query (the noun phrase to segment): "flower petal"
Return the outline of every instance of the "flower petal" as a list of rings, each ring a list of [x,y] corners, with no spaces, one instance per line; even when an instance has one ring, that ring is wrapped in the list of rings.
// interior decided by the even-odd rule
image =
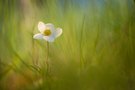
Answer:
[[[52,32],[56,31],[55,30],[55,28],[53,24],[52,23],[48,23],[44,25],[47,27],[45,28],[49,28],[51,31]]]
[[[57,28],[55,32],[55,37],[59,37],[62,33],[62,28]]]
[[[52,36],[45,36],[42,38],[49,42],[53,42],[55,38]]]
[[[40,21],[38,24],[38,30],[42,33],[45,29],[45,24],[44,23]]]
[[[43,37],[44,36],[40,33],[36,34],[32,37],[35,39],[42,39]]]

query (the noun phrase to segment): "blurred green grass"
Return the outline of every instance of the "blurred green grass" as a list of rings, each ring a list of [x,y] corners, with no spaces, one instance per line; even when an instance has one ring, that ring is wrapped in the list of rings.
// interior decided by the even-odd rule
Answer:
[[[135,90],[135,29],[135,4],[133,0],[0,0],[0,90],[65,90]],[[41,68],[41,73],[35,66],[37,63],[40,67],[44,63],[46,55],[46,42],[42,40],[35,40],[32,38],[34,34],[38,32],[37,25],[39,21],[43,21],[46,23],[53,23],[56,27],[60,27],[64,30],[62,36],[57,39],[54,43],[50,43],[49,60],[50,65],[51,69],[50,76],[47,82],[42,81],[42,72],[45,72],[44,68]]]

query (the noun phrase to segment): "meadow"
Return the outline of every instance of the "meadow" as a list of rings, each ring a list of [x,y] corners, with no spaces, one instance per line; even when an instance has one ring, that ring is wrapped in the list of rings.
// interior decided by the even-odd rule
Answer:
[[[135,4],[134,0],[0,0],[0,90],[135,90]],[[46,71],[46,64],[45,64],[47,52],[46,41],[33,39],[33,35],[39,32],[37,26],[39,21],[43,21],[45,23],[53,23],[57,27],[61,27],[63,31],[62,35],[53,42],[49,44],[49,52],[48,56],[49,66],[49,72]]]

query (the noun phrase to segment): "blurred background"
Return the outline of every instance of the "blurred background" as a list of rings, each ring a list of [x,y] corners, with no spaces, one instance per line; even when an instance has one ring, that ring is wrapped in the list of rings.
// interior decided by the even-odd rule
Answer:
[[[0,90],[135,90],[135,4],[134,0],[0,0]],[[37,26],[39,21],[42,21],[46,23],[53,23],[57,27],[61,27],[63,30],[63,34],[52,43],[50,43],[49,50],[49,60],[50,70],[48,78],[43,73],[47,70],[43,68],[46,57],[47,51],[46,45],[46,41],[42,40],[34,40],[32,36],[38,32]]]

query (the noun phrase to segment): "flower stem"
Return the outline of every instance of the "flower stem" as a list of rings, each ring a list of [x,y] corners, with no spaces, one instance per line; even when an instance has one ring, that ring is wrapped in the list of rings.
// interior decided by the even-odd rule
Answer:
[[[45,85],[46,83],[46,88],[47,90],[51,90],[50,82],[49,78],[50,80],[50,75],[49,74],[50,70],[49,63],[49,43],[48,41],[46,45],[47,51],[45,65],[46,63],[46,81]]]
[[[47,42],[47,49],[46,62],[46,73],[48,76],[49,70],[49,42]]]

